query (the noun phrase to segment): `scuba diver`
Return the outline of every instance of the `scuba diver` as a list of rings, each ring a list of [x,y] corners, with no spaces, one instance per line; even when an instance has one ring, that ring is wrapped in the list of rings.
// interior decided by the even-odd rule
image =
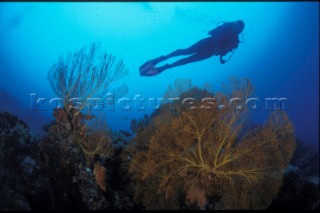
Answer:
[[[188,48],[184,49],[179,49],[167,55],[163,55],[157,58],[150,60],[145,63],[139,68],[141,76],[154,76],[159,74],[165,70],[175,67],[203,60],[211,57],[215,55],[220,57],[220,63],[223,64],[230,60],[234,51],[238,46],[240,42],[239,38],[239,34],[241,34],[244,28],[244,22],[241,20],[231,22],[225,22],[221,25],[214,29],[209,32],[210,37],[202,39]],[[155,65],[172,57],[180,56],[183,55],[191,55],[191,56],[181,59],[171,64],[166,64],[159,67],[155,67]],[[223,56],[232,51],[232,53],[228,60],[223,60]]]

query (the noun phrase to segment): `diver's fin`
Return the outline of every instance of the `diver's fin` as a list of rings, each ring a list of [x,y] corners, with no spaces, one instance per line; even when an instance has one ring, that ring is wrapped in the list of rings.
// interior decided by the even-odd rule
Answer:
[[[144,63],[144,64],[139,67],[140,73],[142,72],[142,73],[148,70],[153,67],[160,62],[164,61],[166,58],[166,57],[162,55],[162,56],[159,57],[148,61]]]
[[[154,67],[153,67],[148,70],[144,70],[146,71],[142,73],[140,70],[140,75],[143,76],[144,76],[148,77],[157,75],[161,73],[162,72],[158,69]]]
[[[140,75],[142,75],[150,69],[154,67],[154,64],[152,60],[150,61],[148,61],[141,66],[139,67],[140,73]]]

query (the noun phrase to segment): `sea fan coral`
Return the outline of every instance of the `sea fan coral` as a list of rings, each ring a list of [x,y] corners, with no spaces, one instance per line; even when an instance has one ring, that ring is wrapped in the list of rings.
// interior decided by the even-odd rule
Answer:
[[[232,105],[220,110],[219,108],[205,109],[200,101],[196,101],[195,109],[191,110],[185,107],[180,107],[175,114],[164,111],[153,118],[152,127],[147,127],[149,132],[142,132],[137,135],[136,146],[129,168],[136,186],[135,197],[150,209],[177,209],[182,207],[183,203],[187,205],[196,202],[200,208],[204,208],[207,201],[214,197],[219,198],[214,205],[220,206],[224,209],[262,209],[267,207],[276,195],[282,183],[283,173],[289,162],[295,149],[295,142],[293,126],[284,112],[276,112],[271,114],[267,123],[262,126],[244,133],[245,122],[248,116],[248,111],[245,107],[237,111]],[[243,81],[233,81],[231,92],[227,94],[219,93],[210,96],[216,100],[219,105],[232,97],[248,98],[252,92],[253,88],[249,80]],[[169,115],[172,119],[160,119]],[[193,196],[192,191],[198,194]]]
[[[50,68],[47,77],[51,86],[51,87],[57,96],[62,99],[62,104],[66,111],[68,113],[72,120],[78,115],[80,111],[86,107],[89,103],[90,98],[99,98],[104,99],[111,89],[112,84],[128,74],[128,69],[125,68],[123,60],[120,60],[115,64],[115,57],[110,54],[101,51],[100,43],[92,43],[88,50],[86,46],[74,53],[68,53],[66,57],[60,57],[59,61]],[[125,85],[115,90],[116,95],[122,95],[127,92],[127,88]]]
[[[88,50],[86,47],[74,53],[69,53],[65,58],[61,57],[58,62],[53,65],[49,70],[48,75],[48,79],[53,90],[62,101],[62,107],[54,109],[54,114],[57,125],[53,126],[54,131],[59,138],[67,136],[71,143],[75,143],[80,146],[86,157],[88,164],[92,163],[95,156],[110,157],[113,155],[111,147],[112,140],[109,132],[105,124],[105,120],[99,119],[92,115],[92,105],[85,114],[83,109],[89,105],[90,98],[100,98],[103,100],[111,89],[112,84],[126,75],[128,72],[124,65],[123,60],[115,61],[115,57],[110,54],[101,51],[99,43],[93,43]],[[126,91],[126,85],[115,90],[114,95],[123,95]],[[90,128],[89,124],[93,120],[97,121],[92,125],[96,128]],[[68,133],[63,135],[61,133]]]

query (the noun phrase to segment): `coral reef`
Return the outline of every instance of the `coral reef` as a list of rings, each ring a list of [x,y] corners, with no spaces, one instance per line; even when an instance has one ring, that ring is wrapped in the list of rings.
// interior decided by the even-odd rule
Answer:
[[[57,119],[57,123],[50,127],[48,134],[43,139],[40,145],[43,162],[46,172],[52,179],[52,184],[55,190],[54,193],[60,195],[61,199],[56,202],[60,203],[61,209],[80,210],[126,209],[133,206],[132,200],[125,195],[114,189],[114,184],[112,179],[117,171],[113,166],[113,160],[114,152],[111,144],[114,140],[105,126],[95,122],[94,130],[80,121],[77,124],[77,128],[83,130],[83,135],[77,135],[77,131],[70,131],[67,124],[68,119],[63,119],[59,112],[66,116],[68,114],[60,109],[54,113]],[[89,117],[85,116],[80,113],[78,118],[89,119]],[[85,140],[79,136],[84,136]],[[80,142],[75,140],[81,140]]]
[[[21,121],[15,116],[8,113],[0,113],[0,191],[0,210],[86,210],[119,209],[134,209],[136,206],[131,197],[124,193],[121,187],[116,187],[119,176],[117,173],[119,162],[115,164],[116,157],[112,159],[99,156],[92,159],[96,162],[89,166],[85,154],[77,143],[72,143],[69,131],[67,125],[60,120],[59,126],[57,123],[50,125],[47,135],[42,138],[37,138],[31,137],[29,129],[25,122]],[[67,122],[68,120],[61,119]]]
[[[114,155],[114,151],[112,144],[114,140],[111,131],[107,128],[105,120],[102,115],[93,115],[94,110],[90,103],[90,99],[94,97],[105,98],[113,83],[126,75],[128,71],[125,67],[122,59],[115,64],[115,58],[111,55],[101,51],[99,43],[93,43],[88,50],[85,46],[80,50],[74,53],[70,53],[64,58],[61,57],[58,62],[51,67],[48,73],[48,79],[53,90],[62,100],[62,107],[54,109],[53,115],[56,119],[54,124],[49,127],[48,133],[41,146],[46,169],[50,176],[57,177],[61,177],[53,180],[53,184],[58,188],[60,187],[64,195],[70,196],[70,200],[74,201],[75,207],[80,209],[99,210],[113,208],[113,193],[108,183],[108,177],[112,177],[112,172],[108,170],[108,163]],[[122,95],[128,89],[124,86],[114,90],[114,95]],[[85,106],[89,109],[84,113]],[[55,156],[61,156],[57,160]]]
[[[81,135],[77,135],[69,128],[68,124],[67,113],[61,109],[54,112],[58,123],[50,128],[47,136],[43,140],[40,146],[45,169],[52,179],[56,194],[60,194],[63,199],[58,201],[62,204],[65,200],[71,202],[62,206],[68,206],[68,209],[77,209],[82,210],[86,209],[95,210],[109,208],[109,204],[99,186],[102,184],[102,180],[97,184],[93,169],[93,162],[96,156],[88,150],[98,150],[98,148],[83,148],[80,144],[85,144],[84,140],[76,142]],[[83,130],[84,126],[79,120],[77,127]],[[79,117],[83,116],[80,112]],[[59,159],[55,157],[59,155]],[[86,143],[90,143],[88,140]]]
[[[59,191],[55,193],[61,193],[70,197],[68,199],[74,201],[73,205],[76,209],[85,210],[122,209],[134,208],[133,200],[121,192],[119,188],[115,187],[115,180],[118,172],[114,165],[117,158],[117,152],[113,149],[112,145],[115,140],[112,135],[112,132],[108,130],[101,120],[97,120],[93,122],[93,126],[86,125],[84,121],[93,118],[79,113],[77,117],[83,119],[77,121],[74,131],[69,129],[67,123],[70,122],[66,112],[61,109],[57,109],[54,113],[57,120],[56,124],[50,127],[48,134],[44,139],[41,145],[44,160],[47,171],[54,179],[53,184]],[[59,156],[58,160],[55,156]]]
[[[297,140],[297,149],[291,161],[290,165],[285,172],[284,183],[281,188],[279,193],[273,202],[269,207],[270,210],[280,209],[283,210],[314,210],[319,209],[319,151],[316,151],[313,146],[304,144],[299,140]]]
[[[272,113],[264,125],[249,125],[247,108],[237,110],[231,105],[222,109],[216,107],[235,97],[247,98],[254,89],[249,81],[232,81],[229,91],[212,93],[204,89],[192,86],[191,80],[178,80],[170,87],[164,96],[173,100],[162,104],[159,110],[131,122],[131,130],[134,134],[126,130],[111,131],[106,125],[104,118],[83,113],[73,108],[57,108],[52,112],[55,120],[44,127],[46,134],[42,138],[31,136],[28,125],[10,113],[0,113],[0,210],[82,210],[143,209],[267,209],[273,210],[308,209],[319,209],[319,152],[295,139],[293,126],[286,114],[280,111]],[[192,102],[182,104],[181,99],[193,97]],[[204,97],[211,97],[214,103],[202,102]]]

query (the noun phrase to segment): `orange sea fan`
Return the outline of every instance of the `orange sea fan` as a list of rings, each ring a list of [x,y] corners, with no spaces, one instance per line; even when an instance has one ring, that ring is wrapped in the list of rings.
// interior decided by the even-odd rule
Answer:
[[[143,132],[137,135],[137,149],[134,153],[129,169],[136,184],[136,199],[141,202],[149,209],[180,209],[184,203],[188,204],[196,203],[199,208],[204,208],[206,201],[214,197],[218,197],[217,201],[223,209],[262,209],[267,207],[276,195],[281,185],[284,171],[289,163],[295,148],[295,140],[293,126],[285,112],[275,112],[271,114],[267,123],[255,129],[245,129],[245,122],[248,116],[248,110],[235,111],[231,106],[223,110],[209,110],[198,108],[194,111],[179,107],[178,113],[170,119],[159,119],[164,113],[159,113],[154,119],[158,122],[153,122],[154,127],[147,134]],[[232,81],[232,93],[219,93],[217,101],[236,96],[246,98],[252,93],[252,84],[247,80],[242,82]],[[201,90],[193,88],[192,93]],[[145,145],[139,145],[139,141]]]
[[[97,184],[100,188],[102,191],[106,191],[107,186],[106,185],[106,181],[105,183],[107,175],[107,174],[106,170],[107,171],[105,167],[101,165],[101,163],[100,162],[96,162],[94,165],[94,171],[95,179]]]

